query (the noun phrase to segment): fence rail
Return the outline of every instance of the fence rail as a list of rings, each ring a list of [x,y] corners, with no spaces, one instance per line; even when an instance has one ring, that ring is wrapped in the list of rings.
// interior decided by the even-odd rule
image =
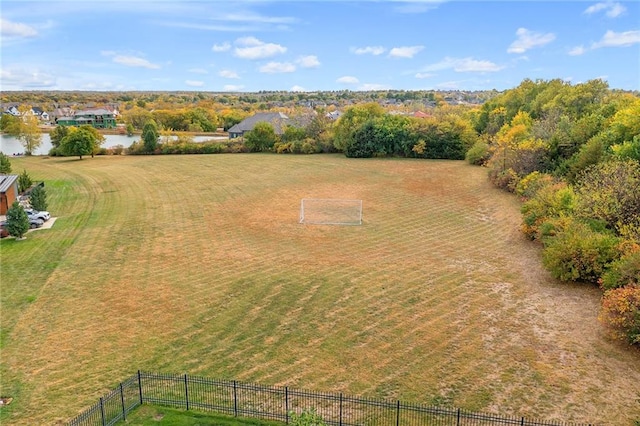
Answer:
[[[95,404],[69,422],[68,426],[109,426],[126,419],[130,412],[142,404],[150,404],[183,408],[187,410],[208,411],[235,416],[281,421],[288,424],[292,413],[299,414],[308,409],[314,409],[329,426],[354,426],[369,425],[400,426],[487,426],[502,425],[525,426],[580,426],[574,423],[533,420],[522,417],[510,417],[466,411],[462,409],[430,406],[404,402],[356,397],[347,395],[271,386],[185,375],[160,374],[138,371],[138,373],[124,381],[105,395]]]

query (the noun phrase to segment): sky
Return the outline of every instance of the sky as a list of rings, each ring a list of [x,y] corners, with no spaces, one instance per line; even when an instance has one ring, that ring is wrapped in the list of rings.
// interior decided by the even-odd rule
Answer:
[[[640,90],[640,1],[513,1],[361,0],[352,1],[184,0],[70,0],[62,1],[0,0],[0,90],[157,91],[240,92],[274,91],[457,90],[506,90],[518,86],[525,78],[548,80],[558,78],[574,84],[603,78],[612,89]]]

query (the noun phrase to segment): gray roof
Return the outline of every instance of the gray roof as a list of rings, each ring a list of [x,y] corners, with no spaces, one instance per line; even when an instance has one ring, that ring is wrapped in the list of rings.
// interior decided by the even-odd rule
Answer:
[[[239,133],[241,134],[252,130],[258,122],[266,122],[272,125],[276,134],[280,134],[284,133],[284,128],[289,120],[288,116],[279,112],[274,113],[270,112],[268,113],[258,113],[231,127],[228,131],[230,133]]]
[[[113,115],[113,112],[103,108],[95,108],[91,109],[88,109],[84,110],[76,111],[75,116],[81,115]]]
[[[18,175],[0,175],[0,192],[4,193],[8,191],[11,186],[17,181],[18,177]]]

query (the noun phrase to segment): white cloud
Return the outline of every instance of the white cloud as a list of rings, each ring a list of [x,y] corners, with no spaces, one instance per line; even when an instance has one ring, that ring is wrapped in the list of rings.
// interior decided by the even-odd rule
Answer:
[[[227,51],[231,49],[231,44],[227,42],[222,43],[224,44],[214,44],[212,47],[212,51],[217,52],[223,52]]]
[[[495,72],[504,69],[504,66],[498,65],[492,62],[484,60],[477,60],[470,57],[464,58],[459,58],[445,57],[443,60],[437,63],[424,67],[423,71],[428,72],[448,69],[452,69],[457,72]]]
[[[245,87],[242,85],[224,85],[223,87],[223,91],[235,92],[240,91]]]
[[[626,7],[621,4],[617,2],[610,1],[606,1],[597,3],[588,7],[583,13],[588,14],[592,14],[596,13],[600,11],[605,11],[607,17],[614,18],[619,16],[626,11]]]
[[[581,45],[573,48],[568,52],[569,55],[574,56],[578,56],[584,54],[586,51],[585,47]]]
[[[53,88],[56,84],[56,79],[53,75],[37,70],[30,70],[14,68],[7,69],[3,67],[0,71],[0,86],[9,89],[14,87],[19,88],[23,87],[32,88]]]
[[[192,68],[188,70],[188,72],[198,74],[208,74],[208,72],[206,69],[200,68]]]
[[[597,42],[592,44],[591,48],[595,49],[603,47],[625,47],[630,46],[634,44],[640,43],[640,30],[630,31],[619,33],[609,30],[604,35],[601,40]]]
[[[234,55],[240,58],[247,59],[262,59],[285,53],[287,48],[278,44],[270,43],[265,43],[254,37],[246,37],[237,39],[235,43],[237,46],[234,51]]]
[[[355,84],[359,83],[359,81],[356,77],[350,76],[344,76],[337,79],[336,82],[344,84]]]
[[[192,87],[200,87],[204,86],[204,82],[200,81],[191,80],[187,80],[186,79],[185,84]]]
[[[159,69],[160,66],[152,63],[145,59],[139,57],[123,55],[115,55],[113,58],[113,62],[123,65],[131,67],[138,67],[150,69]]]
[[[390,86],[376,83],[365,83],[358,87],[358,90],[363,91],[387,90],[391,88]]]
[[[238,74],[234,71],[230,70],[223,70],[219,71],[218,75],[224,78],[234,79],[238,79],[240,78]]]
[[[435,75],[431,73],[427,73],[419,72],[415,74],[415,78],[422,79],[429,78],[434,76]]]
[[[289,90],[292,92],[306,92],[307,90],[301,86],[295,85]]]
[[[38,31],[33,27],[26,24],[13,22],[5,19],[0,19],[0,35],[3,37],[12,37],[23,38],[34,37],[38,35]]]
[[[269,62],[269,63],[260,67],[259,71],[263,73],[290,73],[295,71],[296,69],[295,65],[287,62]]]
[[[424,49],[424,46],[408,46],[404,47],[395,47],[390,50],[389,55],[390,57],[403,58],[412,58],[419,52]]]
[[[517,38],[509,47],[507,50],[508,53],[523,53],[531,48],[543,46],[549,43],[555,39],[555,35],[552,33],[547,33],[545,34],[533,32],[525,28],[519,28],[516,32]]]
[[[316,55],[308,55],[306,56],[302,56],[297,59],[296,62],[299,65],[303,68],[316,68],[320,66],[320,63]]]
[[[351,52],[358,55],[367,54],[371,54],[375,56],[383,54],[386,50],[384,47],[380,46],[366,46],[368,47],[352,48],[350,50]]]

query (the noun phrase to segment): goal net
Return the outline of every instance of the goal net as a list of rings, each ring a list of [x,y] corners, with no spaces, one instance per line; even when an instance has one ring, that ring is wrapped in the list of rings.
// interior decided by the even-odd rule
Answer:
[[[307,224],[346,225],[362,225],[362,200],[336,199],[302,199],[300,209],[300,223]]]

